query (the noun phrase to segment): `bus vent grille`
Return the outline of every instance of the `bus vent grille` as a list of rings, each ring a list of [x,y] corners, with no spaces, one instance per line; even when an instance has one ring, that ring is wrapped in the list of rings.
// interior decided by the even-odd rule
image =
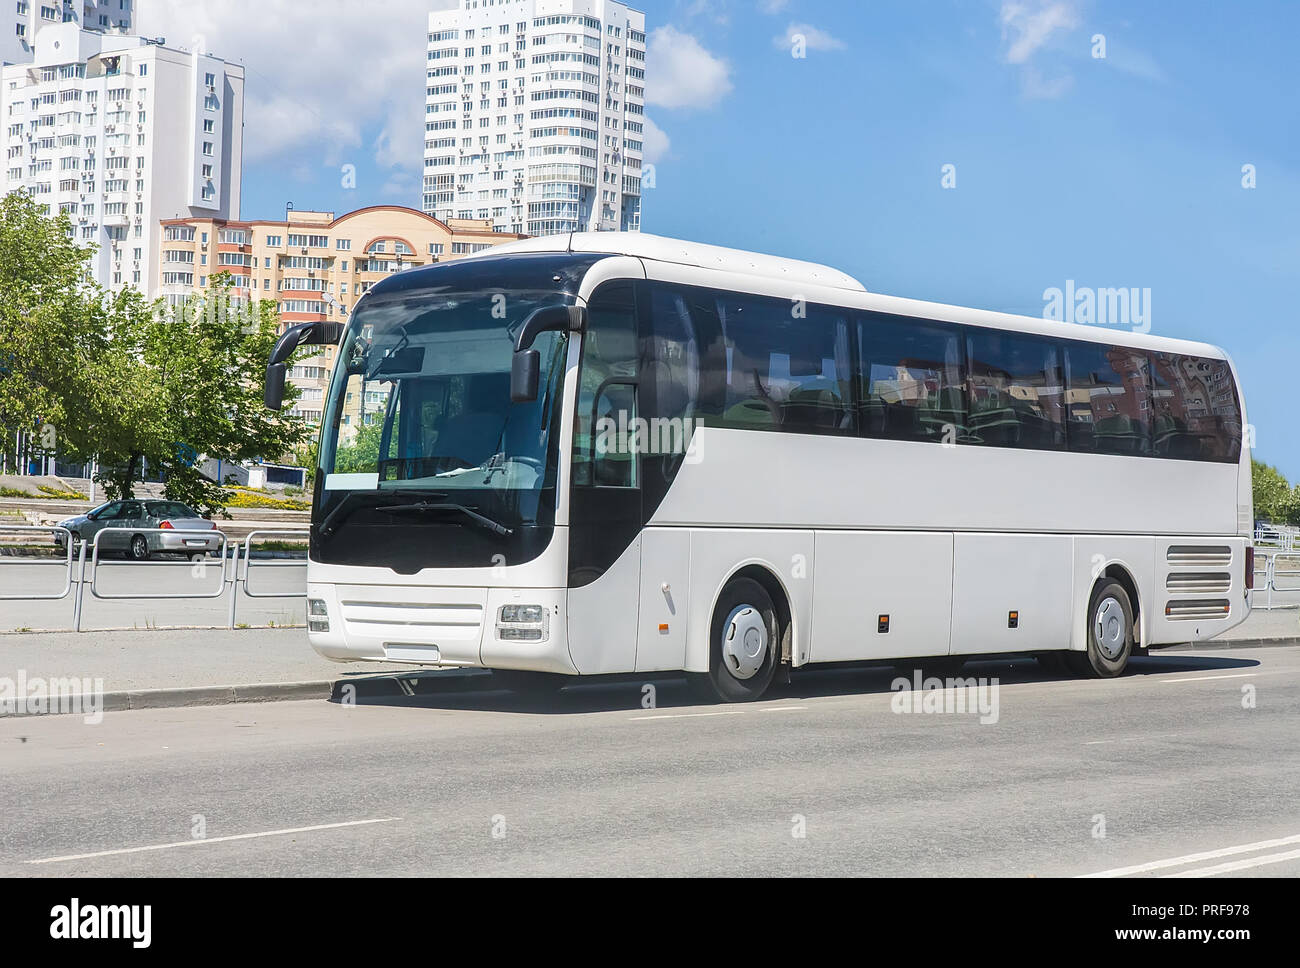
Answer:
[[[1202,600],[1172,601],[1167,602],[1165,609],[1166,618],[1173,621],[1222,619],[1228,616],[1230,611],[1230,605],[1227,599],[1204,599]]]
[[[1228,546],[1190,545],[1172,545],[1167,552],[1167,563],[1183,567],[1229,567],[1232,560],[1232,549]]]
[[[1231,575],[1227,572],[1186,572],[1169,574],[1166,581],[1167,591],[1178,594],[1225,595],[1231,590]]]

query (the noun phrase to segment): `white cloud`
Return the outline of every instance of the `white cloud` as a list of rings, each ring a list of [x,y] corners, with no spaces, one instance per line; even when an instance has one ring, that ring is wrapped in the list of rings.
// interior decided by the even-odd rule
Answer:
[[[1009,64],[1024,64],[1059,30],[1073,29],[1079,22],[1079,15],[1074,0],[1002,0],[1000,19],[1004,41],[1009,41],[1004,57]]]
[[[647,73],[650,80],[646,90],[648,103],[668,109],[713,107],[733,89],[728,62],[705,49],[695,37],[670,26],[662,26],[650,34],[647,52]]]
[[[1073,77],[1068,71],[1057,69],[1050,77],[1032,63],[1034,56],[1052,41],[1055,34],[1075,29],[1080,23],[1077,0],[1002,0],[999,17],[1004,45],[1003,58],[1006,63],[1020,66],[1022,90],[1026,98],[1047,99],[1060,97],[1073,86]]]
[[[671,150],[671,141],[668,135],[651,119],[647,116],[644,121],[643,144],[643,154],[645,161],[655,164],[666,158]]]
[[[807,23],[790,23],[784,34],[776,36],[773,40],[773,45],[781,50],[793,46],[795,36],[803,37],[806,50],[842,50],[847,46],[844,42],[825,31]]]
[[[250,161],[280,160],[309,169],[355,162],[368,151],[380,164],[412,177],[384,186],[388,190],[403,182],[416,187],[405,193],[408,203],[416,198],[423,161],[424,43],[430,9],[454,6],[454,0],[388,0],[381,8],[338,0],[304,4],[299,0],[227,0],[199,3],[189,0],[152,0],[140,4],[139,31],[146,36],[165,36],[170,46],[192,48],[198,39],[214,55],[245,66],[245,158]],[[378,137],[369,133],[377,125]]]
[[[788,0],[760,0],[759,6],[763,13],[771,15],[776,14],[784,10],[788,5]]]

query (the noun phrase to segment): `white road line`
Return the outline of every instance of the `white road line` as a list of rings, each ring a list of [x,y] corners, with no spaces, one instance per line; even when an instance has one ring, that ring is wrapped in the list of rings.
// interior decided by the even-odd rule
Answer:
[[[741,709],[712,712],[687,714],[665,714],[649,716],[630,717],[628,721],[642,721],[663,720],[687,718],[696,718],[729,715],[745,714],[747,710]]]
[[[1167,878],[1204,877],[1287,861],[1300,858],[1300,850],[1296,850],[1278,854],[1266,855],[1261,857],[1232,862],[1214,866],[1167,874],[1160,876]]]
[[[1249,853],[1300,843],[1300,835],[1293,836],[1197,853],[1127,867],[1108,870],[1079,876],[1084,878],[1117,877],[1182,866],[1208,860],[1240,854]]]
[[[41,864],[94,858],[176,848],[191,847],[217,843],[350,827],[380,823],[401,821],[401,818],[389,817],[319,825],[219,837],[189,840],[185,841],[110,850],[29,860],[24,863]]]
[[[1194,682],[1227,679],[1231,679],[1257,676],[1257,673],[1244,673],[1242,674],[1235,674],[1172,679],[1163,679],[1158,681],[1164,683]]]
[[[771,707],[760,708],[756,711],[764,713],[779,712],[797,710],[803,710],[807,708],[806,706],[775,706]]]

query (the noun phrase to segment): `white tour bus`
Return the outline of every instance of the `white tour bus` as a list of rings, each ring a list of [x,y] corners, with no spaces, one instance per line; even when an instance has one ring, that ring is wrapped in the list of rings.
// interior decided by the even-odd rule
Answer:
[[[681,672],[724,701],[754,700],[794,666],[885,659],[948,672],[975,655],[1025,653],[1080,676],[1118,676],[1134,652],[1211,637],[1244,621],[1253,574],[1251,475],[1241,392],[1229,357],[1211,345],[875,295],[833,268],[640,234],[597,233],[520,240],[460,261],[399,273],[375,285],[357,304],[347,327],[308,321],[284,333],[268,367],[267,406],[280,406],[286,362],[298,346],[341,340],[321,432],[308,566],[309,638],[326,658],[498,669],[512,688],[564,684],[568,676]]]

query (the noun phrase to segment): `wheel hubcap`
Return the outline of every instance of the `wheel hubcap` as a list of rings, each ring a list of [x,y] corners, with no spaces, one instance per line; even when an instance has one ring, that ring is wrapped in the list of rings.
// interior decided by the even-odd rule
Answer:
[[[143,538],[137,537],[134,541],[132,546],[135,557],[140,558],[144,557],[146,550],[146,544]]]
[[[1122,652],[1126,637],[1126,620],[1122,606],[1116,599],[1108,597],[1099,604],[1094,623],[1094,632],[1097,644],[1106,657],[1113,660],[1118,658]]]
[[[729,671],[737,679],[745,680],[754,676],[764,665],[768,647],[768,630],[760,612],[752,606],[741,605],[733,609],[728,618],[723,632],[722,655]]]

